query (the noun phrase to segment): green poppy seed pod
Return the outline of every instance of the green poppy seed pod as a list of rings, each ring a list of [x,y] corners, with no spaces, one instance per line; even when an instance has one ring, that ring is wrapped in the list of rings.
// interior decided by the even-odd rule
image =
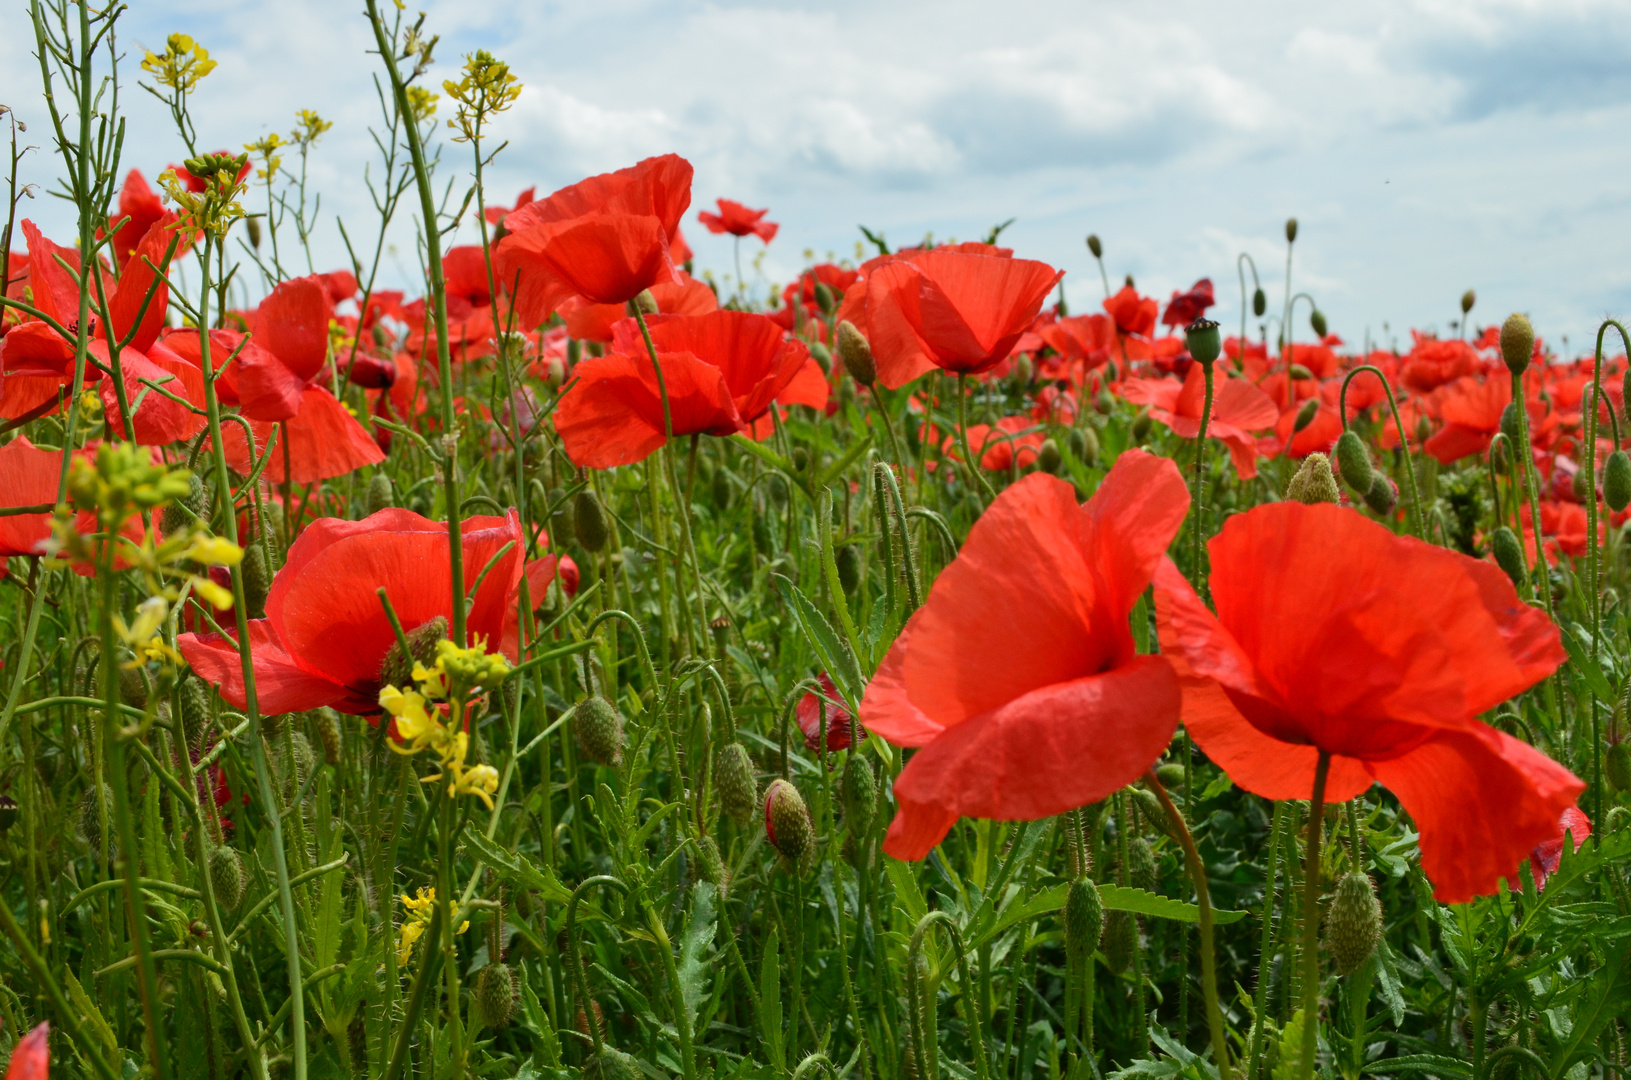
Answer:
[[[1535,341],[1535,333],[1529,319],[1521,313],[1513,313],[1503,323],[1500,334],[1500,346],[1503,359],[1511,374],[1520,375],[1528,368],[1532,358]]]
[[[475,991],[476,1012],[482,1024],[490,1029],[496,1030],[507,1026],[514,1014],[517,1005],[518,991],[515,974],[508,964],[500,962],[489,962],[477,976]]]
[[[1310,453],[1289,483],[1285,495],[1287,500],[1301,502],[1305,504],[1336,503],[1340,502],[1340,494],[1328,459],[1323,453]]]
[[[260,247],[262,235],[261,227],[258,215],[246,217],[245,222],[249,240],[252,248],[258,251]]]
[[[1195,320],[1186,327],[1186,348],[1193,359],[1205,367],[1210,367],[1221,353],[1222,342],[1219,324],[1212,320],[1203,317]]]
[[[1376,475],[1367,449],[1356,432],[1349,428],[1340,436],[1335,447],[1336,460],[1343,479],[1353,491],[1363,496],[1369,493]]]
[[[1631,502],[1631,458],[1625,451],[1617,449],[1607,457],[1603,479],[1603,498],[1609,508],[1616,513],[1624,511]]]
[[[404,634],[408,646],[405,654],[400,643],[393,642],[386,652],[382,662],[380,676],[381,684],[403,688],[411,686],[413,682],[412,674],[415,664],[432,665],[435,661],[438,642],[448,637],[449,630],[448,621],[444,616],[436,616]]]
[[[204,489],[202,481],[197,473],[190,473],[189,478],[189,494],[185,499],[174,502],[166,506],[161,517],[161,531],[166,537],[186,530],[195,517],[202,517],[204,512]]]
[[[1294,243],[1298,234],[1298,220],[1294,217],[1289,217],[1285,224],[1285,235],[1288,243]]]
[[[840,779],[841,794],[845,817],[845,826],[851,833],[864,835],[869,829],[875,815],[878,797],[876,775],[870,762],[862,753],[850,752]]]
[[[597,693],[581,701],[573,713],[572,726],[576,741],[587,757],[601,765],[617,766],[621,763],[623,749],[626,741],[623,718],[615,706]]]
[[[1135,837],[1128,843],[1128,882],[1131,887],[1154,893],[1159,891],[1159,879],[1152,846],[1145,837]]]
[[[866,338],[854,324],[847,320],[839,322],[836,338],[838,355],[848,373],[858,384],[871,388],[876,378],[876,366],[870,345]]]
[[[1316,308],[1310,313],[1310,324],[1316,336],[1321,339],[1325,338],[1328,328],[1327,321],[1322,311]]]
[[[1104,926],[1105,914],[1098,888],[1090,878],[1083,876],[1074,879],[1068,888],[1064,910],[1064,925],[1067,954],[1074,963],[1089,960],[1097,949]]]
[[[1376,515],[1385,517],[1393,513],[1397,503],[1398,490],[1393,481],[1380,471],[1373,473],[1372,484],[1363,497],[1366,504]]]
[[[78,831],[93,853],[99,852],[101,844],[99,801],[94,787],[87,790],[80,800],[78,811]],[[113,797],[111,786],[105,782],[101,785],[102,799],[109,808],[110,817]],[[110,854],[118,846],[115,838],[110,844]]]
[[[1492,537],[1492,545],[1495,561],[1512,580],[1515,586],[1522,588],[1525,574],[1524,557],[1520,542],[1516,534],[1510,527],[1502,525],[1495,530]]]
[[[1130,427],[1130,435],[1135,443],[1142,444],[1149,436],[1152,426],[1152,421],[1147,411],[1141,410],[1134,420]]]
[[[574,496],[573,518],[575,535],[581,547],[588,552],[597,553],[605,547],[609,536],[609,529],[605,511],[593,489],[586,486]]]
[[[1371,881],[1367,875],[1354,871],[1343,876],[1339,882],[1325,920],[1326,940],[1339,975],[1346,976],[1359,968],[1375,951],[1382,933],[1382,911]]]
[[[776,778],[766,789],[764,806],[766,837],[773,847],[792,864],[799,865],[811,851],[814,843],[814,826],[807,805],[796,787],[786,779]]]
[[[365,508],[365,516],[370,516],[394,505],[394,492],[391,478],[382,471],[376,471],[370,480],[367,492]]]
[[[259,618],[264,616],[264,607],[272,582],[273,575],[267,557],[265,548],[260,542],[251,542],[244,548],[244,555],[240,565],[247,613],[250,618]]]
[[[1510,442],[1513,447],[1519,446],[1520,437],[1520,417],[1515,403],[1509,403],[1503,410],[1500,420],[1500,430]]]
[[[838,305],[838,297],[834,290],[824,282],[817,281],[813,290],[816,303],[823,314],[830,317]]]
[[[728,472],[724,467],[715,470],[712,476],[710,486],[710,494],[714,507],[720,511],[727,510],[731,504],[733,493],[733,489]]]
[[[1043,443],[1039,450],[1037,462],[1038,467],[1041,471],[1056,475],[1062,464],[1062,453],[1058,444],[1053,438],[1047,438]]]
[[[714,771],[716,788],[722,810],[729,819],[739,827],[748,825],[758,807],[758,788],[752,762],[745,747],[741,743],[733,741],[722,746],[716,755]]]
[[[645,289],[627,303],[627,310],[630,317],[637,315],[654,315],[658,313],[659,308],[656,300],[650,289]]]
[[[1261,287],[1257,287],[1254,291],[1252,301],[1252,309],[1255,317],[1262,317],[1266,312],[1267,300],[1265,291]]]
[[[1594,495],[1595,479],[1588,468],[1582,467],[1576,471],[1571,482],[1573,493],[1578,500],[1584,503]]]
[[[341,762],[342,750],[342,733],[338,713],[332,708],[325,706],[314,711],[312,716],[324,754],[325,761],[329,764],[337,766]]]
[[[1159,765],[1156,769],[1157,778],[1163,787],[1170,791],[1181,789],[1184,782],[1185,768],[1180,762],[1169,761]]]
[[[222,910],[230,912],[237,908],[242,899],[246,884],[246,872],[242,857],[234,848],[226,845],[216,845],[210,849],[207,864],[211,885],[217,904]]]
[[[791,454],[791,462],[793,469],[796,473],[804,473],[808,468],[811,460],[809,451],[804,446],[795,446]]]
[[[1294,422],[1293,433],[1299,433],[1312,423],[1318,412],[1319,402],[1318,398],[1310,398],[1300,407]]]
[[[1612,788],[1619,793],[1631,790],[1631,746],[1623,741],[1609,744],[1604,761],[1604,773]]]
[[[1103,254],[1102,242],[1096,234],[1089,234],[1086,238],[1086,246],[1095,259],[1101,259]]]
[[[835,554],[836,567],[842,590],[847,595],[854,595],[860,584],[862,567],[859,547],[854,544],[847,544],[838,548]]]
[[[1467,315],[1473,308],[1476,302],[1476,294],[1474,289],[1468,289],[1464,293],[1461,299],[1461,309],[1463,316]]]
[[[8,795],[0,795],[0,836],[4,835],[14,826],[20,815],[20,810],[16,801]]]
[[[824,374],[831,374],[833,359],[831,350],[823,342],[812,342],[809,346],[810,354],[817,362]]]
[[[1132,787],[1129,791],[1146,820],[1165,835],[1172,836],[1172,825],[1165,808],[1158,797],[1151,791],[1141,787]],[[1133,865],[1136,870],[1138,858],[1135,852],[1133,856]],[[1177,766],[1179,775],[1177,783],[1181,785],[1181,766]],[[1153,874],[1153,860],[1150,866]]]
[[[1123,910],[1110,910],[1105,917],[1101,939],[1101,946],[1107,968],[1114,975],[1120,975],[1128,970],[1137,947],[1138,930],[1132,915]]]
[[[1290,364],[1289,373],[1291,380],[1303,381],[1310,380],[1314,378],[1312,371],[1304,365],[1297,363]]]
[[[604,1048],[584,1065],[583,1071],[590,1080],[641,1080],[643,1074],[637,1060],[630,1055],[605,1045]]]

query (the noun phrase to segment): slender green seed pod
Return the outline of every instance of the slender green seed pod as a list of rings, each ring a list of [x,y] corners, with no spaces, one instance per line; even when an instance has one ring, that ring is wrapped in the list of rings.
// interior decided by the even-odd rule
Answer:
[[[1337,885],[1336,894],[1327,913],[1325,925],[1326,939],[1339,975],[1346,976],[1362,965],[1376,949],[1382,930],[1382,911],[1368,875],[1355,871],[1344,875]]]
[[[203,681],[189,675],[178,686],[179,713],[186,740],[189,746],[196,750],[201,748],[204,735],[211,721],[209,702],[209,689]]]
[[[851,833],[864,835],[870,828],[876,812],[878,795],[876,776],[872,765],[865,755],[852,751],[849,755],[840,778],[841,794],[845,817],[845,826]]]
[[[1142,889],[1147,892],[1155,893],[1159,891],[1159,878],[1152,847],[1148,840],[1143,837],[1135,837],[1128,842],[1128,882],[1132,887]]]
[[[1350,429],[1340,435],[1335,447],[1336,460],[1343,479],[1350,489],[1362,496],[1367,495],[1374,481],[1375,473],[1368,451],[1356,432]]]
[[[1294,421],[1293,434],[1299,433],[1310,425],[1318,414],[1319,402],[1318,398],[1310,398],[1299,408]]]
[[[581,701],[573,713],[572,728],[578,744],[587,757],[599,765],[620,766],[626,739],[623,719],[617,707],[597,693]]]
[[[1267,300],[1265,291],[1260,287],[1254,290],[1252,301],[1252,306],[1253,316],[1261,318],[1266,312]]]
[[[1310,315],[1310,321],[1311,327],[1318,338],[1325,339],[1328,328],[1326,318],[1323,313],[1318,309],[1314,309]]]
[[[1103,254],[1103,249],[1101,239],[1095,234],[1089,234],[1086,239],[1086,245],[1092,255],[1095,259],[1101,259]]]
[[[722,746],[715,758],[715,783],[722,809],[728,818],[739,827],[745,827],[752,819],[758,808],[758,788],[753,765],[746,749],[741,743],[733,741]]]
[[[1603,498],[1608,507],[1616,513],[1623,512],[1631,502],[1631,458],[1624,450],[1616,449],[1607,457],[1603,479]]]
[[[1389,477],[1379,471],[1374,473],[1371,486],[1364,496],[1365,503],[1376,515],[1384,517],[1393,513],[1397,503],[1398,492],[1397,487]]]
[[[576,537],[581,547],[588,552],[597,553],[605,547],[609,536],[609,528],[604,509],[593,489],[586,486],[574,496],[573,520]]]
[[[208,855],[207,866],[213,892],[218,906],[224,911],[234,911],[241,902],[246,884],[246,872],[242,856],[235,848],[222,844],[211,848]]]

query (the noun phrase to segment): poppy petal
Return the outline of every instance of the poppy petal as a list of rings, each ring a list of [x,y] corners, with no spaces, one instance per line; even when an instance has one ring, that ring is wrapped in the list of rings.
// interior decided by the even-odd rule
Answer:
[[[258,710],[264,715],[308,710],[330,705],[355,714],[359,703],[345,686],[300,666],[283,645],[268,620],[260,619],[248,622]],[[184,633],[177,637],[177,647],[197,676],[216,686],[222,698],[238,710],[248,707],[240,653],[236,644],[218,633]],[[377,703],[363,698],[361,711],[377,711]]]

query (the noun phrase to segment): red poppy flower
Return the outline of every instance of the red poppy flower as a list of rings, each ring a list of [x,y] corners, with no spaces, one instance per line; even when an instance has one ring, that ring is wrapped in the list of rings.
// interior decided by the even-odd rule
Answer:
[[[0,507],[13,507],[52,504],[56,502],[62,462],[61,451],[38,450],[26,437],[20,436],[0,449]],[[43,513],[0,517],[0,559],[16,555],[40,555],[39,545],[52,534],[50,511]]]
[[[1049,293],[1064,273],[1043,263],[936,249],[885,262],[865,277],[865,326],[876,362],[879,380],[888,388],[897,388],[937,367],[962,375],[983,373],[1007,358],[1021,335],[1029,328]]]
[[[1009,416],[1001,419],[996,425],[974,424],[968,426],[967,435],[971,452],[979,456],[981,468],[993,471],[1003,471],[1012,468],[1017,453],[1020,467],[1028,466],[1036,460],[1045,436],[1028,416]],[[961,460],[961,443],[955,435],[950,435],[943,441],[942,452]]]
[[[513,207],[505,207],[501,205],[490,205],[485,208],[485,217],[488,222],[496,225],[504,222],[509,214],[533,202],[536,196],[536,187],[530,187],[520,193]]]
[[[1115,341],[1114,323],[1107,315],[1095,314],[1064,317],[1042,327],[1037,331],[1043,342],[1057,353],[1065,370],[1048,373],[1061,375],[1079,366],[1078,378],[1084,373],[1104,364],[1111,358],[1111,347]],[[1043,360],[1045,368],[1049,361]]]
[[[812,691],[806,693],[796,706],[795,715],[809,752],[820,752],[822,718],[825,711],[827,751],[833,753],[850,748],[854,740],[855,731],[851,715],[827,673],[823,672],[817,677],[821,692],[819,697]]]
[[[1220,372],[1215,379],[1212,414],[1207,427],[1208,436],[1224,441],[1240,479],[1256,477],[1257,439],[1249,433],[1275,425],[1279,413],[1271,399],[1247,380],[1227,377]],[[1168,426],[1180,438],[1193,439],[1199,434],[1199,423],[1205,400],[1205,373],[1199,365],[1192,364],[1182,384],[1169,379],[1129,379],[1123,384],[1122,395],[1128,402],[1150,406],[1150,417]]]
[[[49,1048],[49,1036],[50,1026],[48,1022],[42,1022],[19,1040],[13,1051],[4,1080],[48,1080],[50,1055]]]
[[[574,385],[561,399],[553,420],[569,457],[577,466],[601,469],[640,462],[666,442],[662,400],[652,362],[643,350],[635,356],[617,352],[580,362],[573,370]],[[722,370],[689,352],[659,353],[675,435],[705,434],[728,435],[740,430],[741,420]]]
[[[1332,755],[1325,800],[1341,803],[1379,781],[1393,792],[1418,825],[1423,867],[1441,902],[1460,902],[1495,891],[1498,878],[1516,879],[1518,865],[1536,845],[1555,835],[1558,818],[1585,787],[1567,770],[1535,749],[1480,722],[1476,717],[1548,676],[1565,659],[1558,632],[1544,612],[1522,604],[1506,576],[1495,566],[1403,536],[1342,507],[1281,502],[1229,518],[1209,545],[1214,617],[1169,559],[1154,576],[1162,654],[1171,660],[1183,684],[1185,726],[1202,750],[1246,790],[1270,799],[1310,799],[1319,751]]]
[[[613,326],[629,317],[626,304],[592,304],[575,297],[563,303],[558,311],[564,320],[567,334],[574,339],[611,343]],[[718,310],[717,296],[706,284],[691,277],[682,270],[675,270],[674,281],[653,286],[650,291],[660,314],[699,315]]]
[[[1412,330],[1413,348],[1401,359],[1401,379],[1407,389],[1424,394],[1456,379],[1479,371],[1483,365],[1473,345],[1461,340],[1439,340]]]
[[[208,190],[208,182],[206,178],[193,175],[184,165],[171,164],[169,168],[188,189],[191,193],[200,194]],[[240,184],[248,177],[254,165],[246,159],[234,181]],[[231,156],[230,152],[224,149],[213,152],[209,157]]]
[[[1302,406],[1281,413],[1272,436],[1265,436],[1260,442],[1259,449],[1261,453],[1271,456],[1278,453],[1290,442],[1289,455],[1298,460],[1316,452],[1328,453],[1342,433],[1343,427],[1335,409],[1323,403],[1317,406],[1314,417],[1302,430],[1293,432]]]
[[[131,169],[127,175],[119,197],[118,213],[109,219],[107,228],[112,229],[124,218],[124,223],[113,233],[113,247],[116,259],[121,267],[125,266],[137,245],[153,225],[165,217],[166,212],[159,196],[151,187],[138,169]]]
[[[324,517],[304,529],[290,547],[284,566],[276,573],[265,605],[266,617],[249,623],[258,705],[263,714],[309,710],[326,705],[356,715],[377,714],[381,664],[396,638],[375,590],[384,586],[404,630],[409,632],[439,616],[451,620],[452,602],[447,525],[392,507],[357,522]],[[470,602],[466,626],[471,643],[479,638],[515,660],[515,601],[524,564],[519,519],[513,510],[505,517],[471,517],[462,524],[461,537],[467,581],[497,556]],[[247,706],[237,645],[220,634],[181,634],[177,645],[196,674],[215,685],[225,700],[241,709]]]
[[[672,245],[683,213],[689,205],[692,167],[681,157],[671,154],[645,160],[630,168],[589,178],[512,212],[505,220],[510,234],[499,243],[494,267],[499,281],[519,281],[515,305],[523,326],[538,326],[574,293],[594,303],[623,304],[647,288],[673,279]]]
[[[1511,381],[1503,376],[1480,380],[1468,377],[1455,380],[1440,391],[1437,404],[1444,426],[1424,443],[1424,449],[1442,464],[1448,464],[1467,456],[1481,453],[1488,448],[1495,433],[1500,430],[1500,421],[1505,408],[1511,401]]]
[[[1128,616],[1186,515],[1190,497],[1175,463],[1135,449],[1122,453],[1092,499],[1079,507],[1069,482],[1036,472],[1003,491],[974,526],[960,553],[936,581],[926,602],[909,620],[873,678],[861,707],[861,723],[896,745],[920,747],[894,783],[899,810],[883,846],[898,859],[922,859],[963,815],[1016,821],[1044,818],[1100,799],[1138,778],[1167,747],[1176,726],[1180,699],[1177,678],[1163,656],[1136,656]]]
[[[1135,335],[1146,339],[1151,335],[1155,327],[1158,304],[1155,299],[1140,296],[1132,285],[1127,285],[1103,302],[1103,306],[1114,322],[1118,333],[1124,336]]]
[[[756,234],[766,245],[774,238],[780,228],[778,224],[763,220],[769,209],[753,210],[740,203],[720,197],[717,201],[720,213],[716,214],[708,211],[700,211],[697,218],[712,234],[728,234],[739,237]]]
[[[1530,855],[1531,873],[1537,890],[1543,890],[1548,876],[1556,871],[1561,862],[1565,833],[1572,837],[1572,849],[1577,851],[1592,831],[1591,823],[1588,817],[1575,806],[1570,806],[1563,811],[1556,828],[1555,836],[1537,845]]]
[[[1161,321],[1164,326],[1185,326],[1203,316],[1206,310],[1216,303],[1213,284],[1209,278],[1201,278],[1185,294],[1174,291]]]
[[[809,348],[802,341],[786,337],[781,327],[765,315],[731,310],[720,310],[699,316],[657,315],[645,319],[658,353],[687,352],[721,370],[741,420],[748,424],[764,415],[779,396],[810,360]],[[645,355],[644,339],[634,318],[618,322],[613,329],[613,350],[632,356]]]

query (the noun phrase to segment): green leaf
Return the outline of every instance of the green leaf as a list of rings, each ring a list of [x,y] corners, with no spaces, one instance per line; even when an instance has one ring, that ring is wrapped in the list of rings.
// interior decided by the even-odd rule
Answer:
[[[106,1060],[118,1060],[118,1044],[112,1028],[71,971],[64,970],[63,975],[70,1003],[81,1015],[81,1022],[88,1036],[97,1042]]]
[[[913,926],[928,913],[927,903],[915,880],[910,865],[895,859],[884,859],[884,866],[894,888],[896,902],[905,910]]]
[[[715,934],[714,886],[707,882],[701,882],[694,888],[692,907],[680,939],[680,953],[676,971],[684,1003],[693,1025],[698,1008],[706,997],[712,976],[708,956]]]
[[[869,434],[857,440],[848,448],[843,456],[822,472],[816,483],[817,488],[829,486],[837,479],[870,447],[872,436]]]
[[[1376,990],[1388,1009],[1396,1030],[1403,1024],[1405,1007],[1398,975],[1396,957],[1384,939],[1378,943],[1376,955]]]
[[[1118,886],[1113,884],[1101,884],[1098,889],[1106,910],[1117,910],[1186,922],[1199,922],[1199,910],[1197,906],[1135,888]],[[1227,925],[1247,916],[1244,911],[1214,908],[1212,914],[1214,925]]]
[[[571,898],[571,893],[549,871],[538,869],[521,853],[501,848],[476,830],[470,828],[461,835],[466,848],[479,859],[506,877],[528,889],[536,890],[555,903],[567,903]]]
[[[1580,996],[1572,1016],[1572,1025],[1567,1038],[1558,1049],[1551,1062],[1551,1072],[1554,1077],[1563,1075],[1578,1059],[1591,1055],[1598,1036],[1610,1021],[1620,1014],[1627,1006],[1628,974],[1628,950],[1622,947],[1609,955],[1606,963],[1593,974],[1591,983]]]
[[[1272,1070],[1272,1080],[1299,1080],[1302,1073],[1300,1066],[1302,1055],[1306,1014],[1300,1008],[1286,1024],[1280,1034],[1278,1059]]]
[[[761,1034],[765,1042],[767,1052],[777,1073],[785,1072],[784,1052],[782,1046],[782,1013],[780,993],[780,978],[778,954],[778,930],[773,925],[766,939],[761,963],[760,986],[761,997],[760,1020]]]
[[[810,643],[823,667],[850,708],[852,715],[859,715],[859,707],[865,684],[855,657],[832,629],[831,625],[804,593],[788,578],[777,573],[775,580],[788,605],[792,617]]]
[[[1612,683],[1601,667],[1591,656],[1589,632],[1577,624],[1570,622],[1562,626],[1563,642],[1571,660],[1595,696],[1611,706],[1615,703],[1616,697]]]
[[[1470,1063],[1449,1056],[1426,1054],[1419,1054],[1381,1060],[1373,1063],[1374,1071],[1391,1073],[1400,1072],[1424,1072],[1447,1076],[1470,1076],[1472,1071]],[[1278,1079],[1278,1068],[1275,1075]]]

